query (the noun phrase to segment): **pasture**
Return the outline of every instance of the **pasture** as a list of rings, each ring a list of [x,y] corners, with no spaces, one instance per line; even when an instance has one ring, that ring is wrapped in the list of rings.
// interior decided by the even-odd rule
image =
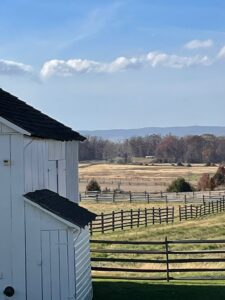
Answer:
[[[105,272],[93,271],[93,276],[111,276],[140,277],[134,280],[108,279],[93,279],[94,294],[94,298],[99,300],[104,299],[106,294],[108,299],[124,299],[147,299],[174,299],[210,300],[215,298],[221,300],[225,298],[225,281],[217,279],[213,281],[210,279],[225,276],[225,272],[205,273],[200,272],[179,274],[179,272],[174,274],[175,277],[183,275],[187,277],[198,276],[205,276],[210,280],[206,281],[177,280],[168,283],[164,281],[144,281],[140,280],[143,273]],[[171,181],[180,176],[191,182],[195,187],[200,176],[205,173],[214,174],[219,166],[209,167],[200,164],[196,165],[180,167],[174,166],[168,164],[158,165],[130,165],[108,164],[88,164],[80,166],[80,191],[84,192],[88,181],[93,178],[97,180],[100,184],[102,189],[109,188],[111,191],[118,188],[125,191],[138,192],[142,192],[146,191],[150,193],[165,191]],[[154,226],[133,228],[122,231],[107,232],[106,234],[97,233],[91,238],[97,240],[128,241],[132,242],[137,241],[164,241],[166,236],[171,240],[221,240],[225,239],[225,232],[223,224],[225,223],[225,213],[220,213],[196,219],[180,222],[176,219],[175,223],[161,224],[155,224]],[[140,263],[136,264],[116,261],[118,257],[123,260],[130,257],[133,259],[143,259],[142,254],[112,254],[121,247],[115,244],[106,246],[113,252],[111,253],[92,253],[93,258],[102,258],[103,262],[92,262],[93,266],[112,268],[130,268],[151,269],[155,270],[165,268],[165,265],[160,263]],[[137,202],[117,202],[119,203],[108,202],[82,201],[81,205],[93,211],[98,214],[116,211],[134,209],[132,210],[166,207],[166,202],[153,202],[149,203]],[[225,262],[206,262],[201,263],[189,262],[182,264],[174,264],[174,268],[224,268]],[[223,245],[218,244],[210,245],[189,245],[188,251],[205,251],[206,249],[223,251]],[[98,244],[91,244],[91,248],[99,250],[104,249],[104,243]],[[200,259],[214,259],[215,254],[201,254]],[[143,258],[163,260],[165,258],[160,254],[153,258],[146,254]],[[167,203],[174,206],[176,215],[178,213],[179,203]],[[179,245],[177,249],[181,251],[187,250],[187,245]],[[135,251],[135,245],[128,245],[128,251]],[[190,259],[194,257],[187,254],[182,257],[182,259]],[[218,258],[224,258],[224,254],[218,254]],[[176,257],[171,254],[170,258],[174,259]],[[145,245],[143,250],[146,250]],[[109,261],[104,262],[105,259]]]
[[[217,299],[222,300],[225,296],[225,280],[211,280],[214,278],[224,276],[225,272],[217,273],[203,273],[209,279],[205,281],[197,280],[185,280],[173,281],[168,283],[164,281],[148,281],[134,280],[130,281],[110,279],[94,279],[93,285],[94,287],[94,298],[99,300],[104,299],[107,292],[107,299],[118,299],[116,300],[125,299],[150,299],[154,300],[159,299],[172,299],[174,300],[179,299],[208,300]],[[125,231],[109,233],[106,235],[99,235],[97,240],[133,241],[164,241],[166,236],[171,240],[183,240],[208,239],[206,240],[224,239],[225,235],[224,225],[225,221],[225,213],[210,216],[197,220],[192,220],[180,223],[162,225],[157,225],[145,228],[135,228]],[[224,262],[190,263],[181,264],[175,264],[174,267],[179,268],[224,268]],[[200,250],[204,251],[208,249],[213,251],[219,249],[224,250],[223,245],[215,244],[209,247],[203,244],[201,245],[188,245],[179,245],[177,250],[181,251],[188,250],[193,251]],[[143,263],[139,264],[139,269],[158,269],[163,268],[163,264],[149,263]],[[106,267],[134,267],[134,264],[129,265],[125,263],[120,264],[113,262],[107,262]],[[120,254],[119,258],[128,258],[130,255],[132,258],[143,259],[142,254]],[[142,276],[138,274],[121,273],[116,272],[109,274],[116,276],[120,275],[125,276]],[[202,259],[216,256],[215,254],[203,254],[200,256],[196,256]],[[104,253],[99,257],[108,258],[116,257],[116,254],[110,254]],[[201,272],[189,273],[183,276],[202,276]],[[111,251],[119,248],[117,244],[108,246]],[[103,244],[92,245],[92,248],[102,249]],[[135,250],[136,246],[130,245],[128,250]],[[183,255],[183,258],[189,259],[191,255]],[[162,256],[158,255],[154,258],[162,259]],[[92,253],[93,258],[100,254]],[[174,274],[179,277],[184,275],[178,273]],[[223,258],[225,254],[221,254],[217,257]],[[147,254],[144,258],[151,259]],[[103,276],[108,275],[107,273],[102,273]],[[144,245],[143,250],[148,249]],[[94,276],[98,272],[93,272]]]
[[[84,192],[88,181],[93,178],[97,180],[101,186],[102,190],[107,188],[111,190],[120,188],[125,191],[140,192],[156,192],[165,191],[171,181],[179,177],[183,177],[192,184],[196,186],[198,179],[205,173],[214,174],[219,166],[206,166],[202,164],[194,164],[190,167],[184,166],[179,167],[175,165],[167,164],[153,164],[155,165],[139,163],[141,164],[121,164],[99,163],[90,164],[80,164],[79,170],[80,192]]]

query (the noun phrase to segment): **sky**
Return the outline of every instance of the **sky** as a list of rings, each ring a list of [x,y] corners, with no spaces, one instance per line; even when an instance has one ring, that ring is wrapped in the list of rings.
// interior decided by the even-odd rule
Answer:
[[[78,130],[180,126],[199,125],[225,126],[225,0],[219,0],[80,0],[0,0],[0,87],[62,122]]]

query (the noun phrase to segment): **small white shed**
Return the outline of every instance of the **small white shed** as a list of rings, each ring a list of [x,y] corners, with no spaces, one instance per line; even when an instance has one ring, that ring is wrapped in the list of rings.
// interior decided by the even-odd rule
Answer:
[[[86,300],[92,299],[92,290],[88,223],[95,218],[94,214],[78,205],[78,150],[79,142],[85,140],[83,136],[32,107],[10,94],[0,89],[0,235],[1,239],[0,248],[0,300],[12,298],[18,300],[63,300],[67,299]]]

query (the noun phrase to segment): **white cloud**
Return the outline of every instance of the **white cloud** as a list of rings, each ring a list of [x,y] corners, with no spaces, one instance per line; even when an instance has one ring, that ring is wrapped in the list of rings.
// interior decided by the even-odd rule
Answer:
[[[212,47],[214,43],[213,42],[211,39],[206,39],[208,40],[193,40],[189,42],[186,45],[185,43],[185,48],[190,49],[206,48]]]
[[[108,73],[116,72],[128,69],[135,69],[141,67],[141,60],[138,58],[132,57],[134,58],[120,57],[119,57],[115,59],[115,60],[108,64],[103,65],[103,66],[104,67],[100,68],[100,71],[110,72]]]
[[[89,73],[93,72],[98,73],[111,73],[120,71],[125,70],[131,68],[137,68],[141,65],[139,59],[135,58],[118,57],[113,61],[109,63],[103,63],[91,60],[73,59],[67,61],[61,60],[50,60],[44,64],[41,70],[41,74],[42,78],[48,78],[54,76],[71,76],[78,73]]]
[[[99,63],[94,61],[88,60],[74,59],[72,59],[67,61],[61,60],[51,60],[45,63],[42,68],[41,71],[41,76],[45,78],[47,78],[55,75],[64,76],[70,76],[76,73],[86,73],[94,71],[97,71],[100,65]]]
[[[206,56],[185,56],[171,55],[164,53],[151,52],[147,55],[147,59],[150,63],[152,67],[161,66],[174,68],[178,68],[178,69],[186,67],[190,67],[196,65],[209,65],[210,61],[208,57]]]
[[[0,59],[0,75],[27,75],[31,74],[33,69],[32,68],[31,66],[23,64],[23,63],[7,60]]]
[[[225,59],[225,46],[223,47],[222,47],[217,56],[218,56],[219,59]]]
[[[148,63],[149,61],[152,67],[156,67],[158,65],[163,65],[168,59],[168,55],[165,53],[151,52],[147,54],[147,58],[146,56]]]
[[[67,61],[61,60],[52,60],[45,62],[41,70],[41,78],[48,78],[54,76],[71,76],[75,74],[84,73],[111,73],[128,70],[129,69],[135,69],[148,66],[153,67],[157,67],[159,66],[173,68],[177,68],[177,69],[199,65],[203,65],[204,66],[212,64],[207,56],[181,56],[159,52],[151,52],[146,55],[135,57],[130,57],[132,58],[122,56],[117,58],[111,62],[100,62],[84,59],[72,59]]]

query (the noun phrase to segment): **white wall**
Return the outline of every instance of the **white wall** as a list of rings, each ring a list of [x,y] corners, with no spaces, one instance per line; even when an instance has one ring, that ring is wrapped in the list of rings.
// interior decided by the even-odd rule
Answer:
[[[44,189],[46,188],[56,192],[74,202],[78,202],[79,197],[78,186],[78,142],[75,141],[71,142],[63,142],[50,140],[34,139],[26,137],[28,138],[24,138],[24,150],[25,172],[25,192],[30,192],[39,189]]]
[[[25,205],[26,217],[26,244],[27,260],[26,264],[27,284],[27,300],[51,300],[74,299],[75,291],[75,277],[74,266],[75,262],[74,257],[73,244],[74,234],[72,229],[50,216],[46,213],[35,207],[31,204],[27,203]]]
[[[72,201],[78,203],[79,201],[79,190],[78,185],[79,187],[78,170],[78,154],[79,142],[76,141],[66,142],[66,180],[67,198]]]
[[[7,285],[13,286],[16,292],[16,300],[25,300],[25,251],[24,212],[24,205],[22,196],[24,183],[23,150],[23,136],[19,134],[10,134],[8,135],[4,133],[0,135],[0,188],[1,192],[0,197],[0,235],[1,239],[0,248],[0,300],[5,299],[2,292]],[[8,162],[4,164],[4,160],[8,160]]]
[[[92,299],[92,285],[91,272],[90,251],[89,230],[87,226],[86,228],[82,230],[77,239],[75,239],[75,263],[76,285],[76,300],[87,300]]]

